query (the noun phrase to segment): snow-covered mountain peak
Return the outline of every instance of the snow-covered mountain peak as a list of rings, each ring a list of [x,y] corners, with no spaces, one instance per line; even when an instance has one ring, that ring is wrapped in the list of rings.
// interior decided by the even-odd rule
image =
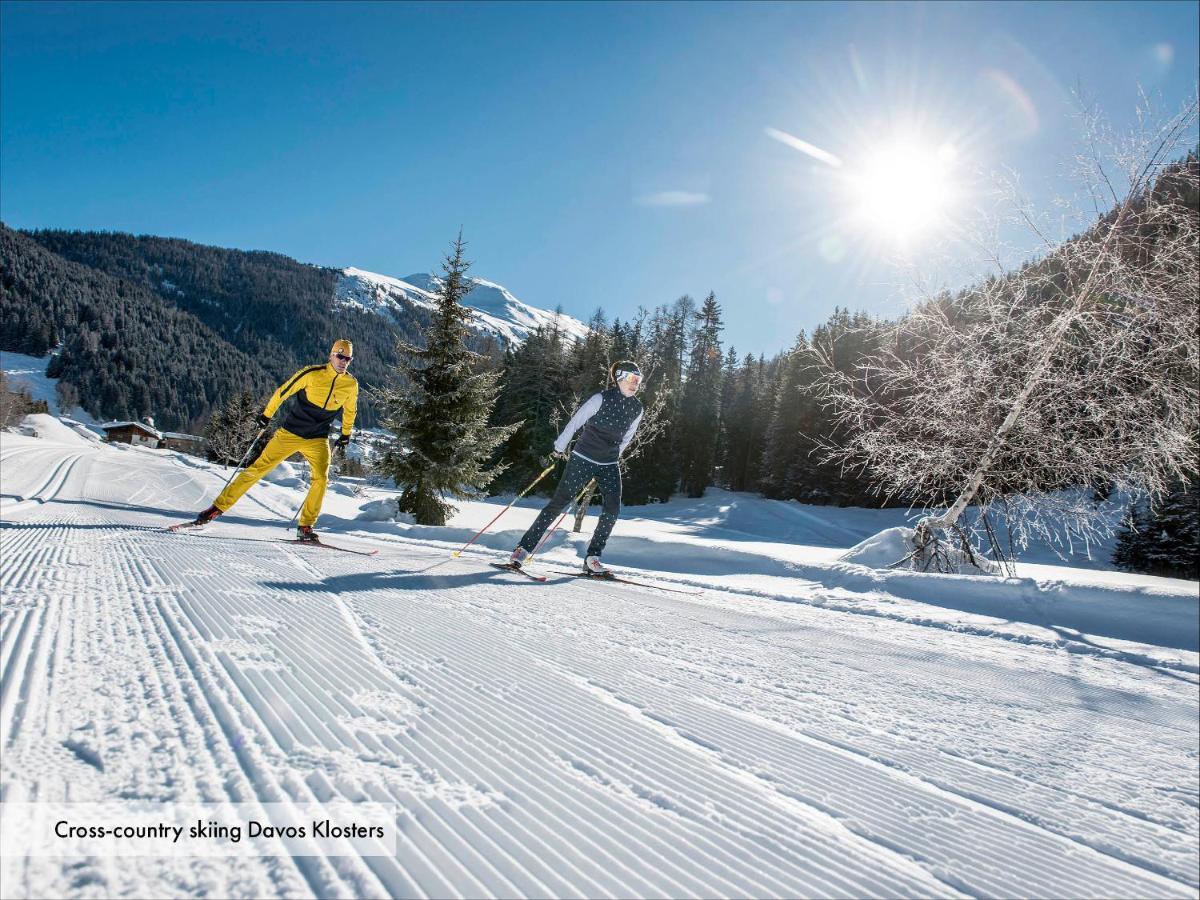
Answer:
[[[481,316],[504,323],[514,332],[513,340],[521,341],[540,326],[551,327],[557,317],[558,329],[570,340],[585,338],[589,330],[583,322],[565,314],[561,314],[531,306],[518,299],[503,286],[480,278],[469,278],[473,286],[464,301]],[[441,289],[441,277],[424,273],[417,273],[406,277],[405,281],[418,286],[431,295]]]
[[[520,344],[540,326],[550,327],[557,317],[558,328],[571,340],[586,337],[588,326],[573,317],[534,307],[519,300],[503,286],[479,278],[470,278],[473,286],[464,303],[474,311],[474,325],[477,330],[494,334],[506,343]],[[428,273],[418,273],[400,279],[351,267],[342,270],[336,286],[335,304],[347,308],[355,308],[393,318],[404,312],[407,304],[428,309],[432,308],[441,285],[441,279]]]
[[[393,318],[405,309],[404,303],[432,309],[435,298],[429,293],[411,284],[395,278],[351,267],[341,271],[335,289],[335,305],[348,308],[355,308]]]

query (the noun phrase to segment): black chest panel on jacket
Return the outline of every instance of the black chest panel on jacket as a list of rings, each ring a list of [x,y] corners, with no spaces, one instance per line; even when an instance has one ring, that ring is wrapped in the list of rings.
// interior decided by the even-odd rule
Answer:
[[[320,406],[308,399],[307,390],[301,390],[292,397],[292,405],[281,427],[295,435],[304,438],[327,437],[332,421],[341,414],[341,406],[327,409]],[[337,378],[328,390],[329,396],[323,399],[327,405],[330,401]]]

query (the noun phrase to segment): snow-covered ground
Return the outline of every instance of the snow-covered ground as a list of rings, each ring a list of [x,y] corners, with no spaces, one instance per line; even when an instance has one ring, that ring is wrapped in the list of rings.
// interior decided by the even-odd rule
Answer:
[[[1198,734],[1199,617],[1196,583],[1024,562],[1018,579],[964,578],[875,570],[836,561],[845,548],[903,519],[903,512],[813,508],[727,493],[626,511],[605,557],[631,577],[696,594],[571,579],[587,535],[557,535],[542,561],[545,585],[488,567],[532,519],[539,502],[523,502],[460,558],[449,555],[503,505],[467,502],[444,530],[379,520],[388,493],[334,485],[319,527],[333,543],[380,550],[373,558],[281,542],[303,490],[292,472],[259,486],[206,532],[169,535],[161,527],[209,503],[228,471],[176,453],[96,444],[71,428],[42,422],[42,438],[0,434],[0,800],[303,804],[345,799],[396,803],[399,840],[395,855],[264,855],[231,866],[198,856],[150,859],[3,857],[0,888],[5,896],[881,896],[1196,897],[1200,887]]]

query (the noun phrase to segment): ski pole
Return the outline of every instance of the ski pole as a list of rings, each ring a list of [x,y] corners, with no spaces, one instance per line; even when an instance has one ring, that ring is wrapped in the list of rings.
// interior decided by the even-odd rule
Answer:
[[[480,537],[485,532],[506,512],[514,505],[516,501],[522,498],[527,494],[548,474],[554,469],[556,464],[552,462],[549,466],[544,469],[534,480],[530,485],[519,494],[499,513],[482,529],[478,532],[460,549],[452,553],[452,557],[457,557]]]
[[[593,477],[576,496],[572,502],[564,511],[555,524],[545,535],[534,550],[524,562],[527,562],[535,556],[559,527],[573,506],[581,502],[583,497],[592,488],[595,483],[595,479]]]
[[[222,489],[227,488],[242,467],[251,452],[266,430],[264,426],[257,434],[251,442],[245,453]]]

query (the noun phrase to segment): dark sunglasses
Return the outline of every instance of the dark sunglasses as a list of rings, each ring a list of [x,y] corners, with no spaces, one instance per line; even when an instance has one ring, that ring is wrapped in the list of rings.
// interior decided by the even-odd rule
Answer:
[[[335,356],[337,359],[342,360],[348,363],[352,361],[353,357],[345,355],[341,353],[336,353]]]

